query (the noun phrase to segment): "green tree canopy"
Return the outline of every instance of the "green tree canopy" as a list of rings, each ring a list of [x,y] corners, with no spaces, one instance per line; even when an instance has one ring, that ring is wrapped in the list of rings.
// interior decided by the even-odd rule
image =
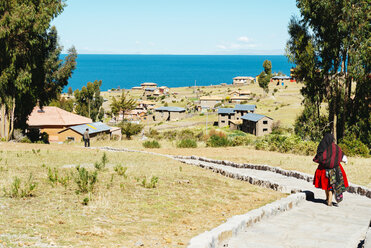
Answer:
[[[305,84],[302,90],[303,96],[316,106],[317,119],[320,117],[321,102],[328,102],[328,125],[339,141],[343,136],[346,128],[353,130],[360,139],[369,146],[371,142],[370,115],[369,107],[371,103],[370,60],[371,48],[369,16],[370,6],[369,1],[349,0],[332,1],[328,0],[297,0],[297,5],[300,10],[301,15],[300,19],[293,17],[290,21],[288,29],[290,38],[287,44],[286,53],[291,62],[296,63],[295,76]]]
[[[64,62],[60,59],[61,47],[58,43],[58,38],[56,28],[50,26],[50,22],[63,11],[64,3],[59,0],[35,0],[31,1],[11,0],[2,0],[0,3],[0,102],[1,112],[0,135],[2,139],[9,140],[11,137],[15,126],[24,128],[28,117],[34,107],[39,102],[40,106],[47,104],[53,99],[55,99],[66,85],[76,65],[75,61],[77,56],[76,52],[74,48],[69,49],[68,54]]]
[[[131,110],[135,109],[137,103],[135,99],[129,97],[128,94],[123,91],[121,97],[117,100],[114,96],[110,105],[111,109],[111,112],[116,118],[118,115],[121,111],[124,113]]]
[[[96,79],[93,83],[88,81],[87,86],[83,86],[81,90],[75,90],[74,94],[76,102],[76,106],[75,110],[77,114],[85,116],[91,118],[95,122],[98,118],[99,113],[101,112],[101,108],[103,103],[103,98],[100,94],[100,88],[102,84],[102,80],[98,81]]]
[[[260,87],[267,93],[269,92],[269,83],[272,76],[272,66],[271,61],[267,60],[266,59],[263,63],[263,67],[264,69],[259,75],[258,82]]]

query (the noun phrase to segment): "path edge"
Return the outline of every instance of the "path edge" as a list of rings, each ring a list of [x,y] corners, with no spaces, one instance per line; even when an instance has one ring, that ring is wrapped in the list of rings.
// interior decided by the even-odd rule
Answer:
[[[306,195],[303,191],[299,193],[292,194],[287,197],[265,205],[257,209],[252,210],[245,214],[241,215],[237,215],[230,218],[224,223],[213,229],[205,232],[191,239],[188,244],[187,248],[216,248],[224,241],[226,241],[235,236],[249,227],[265,219],[276,215],[283,212],[290,210],[301,203],[306,199]]]

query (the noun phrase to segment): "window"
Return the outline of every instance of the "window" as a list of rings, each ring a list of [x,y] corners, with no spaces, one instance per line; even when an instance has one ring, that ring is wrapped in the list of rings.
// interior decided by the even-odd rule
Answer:
[[[266,120],[262,122],[264,123],[262,124],[267,125],[268,123],[268,121]]]
[[[225,123],[225,120],[222,120],[221,123]]]
[[[267,132],[268,130],[269,129],[265,128],[264,127],[263,132]]]
[[[67,137],[66,140],[69,141],[75,141],[75,137]]]

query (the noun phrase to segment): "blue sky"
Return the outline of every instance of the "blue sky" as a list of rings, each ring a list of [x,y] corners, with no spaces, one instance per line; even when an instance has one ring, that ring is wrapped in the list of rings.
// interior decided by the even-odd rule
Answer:
[[[60,37],[60,42],[66,49],[74,45],[80,54],[237,54],[268,55],[283,54],[286,42],[288,40],[287,27],[290,17],[299,13],[294,0],[152,0],[66,0],[67,6],[62,14],[55,19],[52,24],[56,26]]]

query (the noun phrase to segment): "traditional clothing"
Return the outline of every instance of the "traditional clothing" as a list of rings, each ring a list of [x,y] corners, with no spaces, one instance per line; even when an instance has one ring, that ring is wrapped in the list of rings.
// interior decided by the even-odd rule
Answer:
[[[316,156],[313,159],[313,161],[319,163],[319,165],[315,173],[313,183],[316,188],[320,188],[324,190],[331,190],[334,192],[336,201],[339,202],[343,199],[342,193],[345,192],[347,187],[349,187],[348,181],[344,170],[340,163],[342,160],[346,160],[346,157],[343,153],[340,147],[338,147],[333,141],[335,140],[331,134],[326,134],[320,143],[318,147]]]

